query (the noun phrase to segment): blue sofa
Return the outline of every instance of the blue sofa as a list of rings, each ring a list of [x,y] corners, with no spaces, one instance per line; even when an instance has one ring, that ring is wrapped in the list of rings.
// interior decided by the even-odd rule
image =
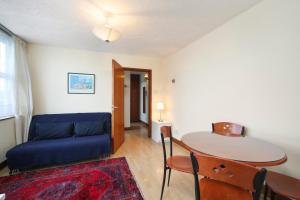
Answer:
[[[90,159],[109,156],[111,152],[111,113],[75,113],[73,114],[57,114],[39,115],[33,116],[30,126],[28,142],[16,146],[6,153],[8,167],[11,171],[16,170],[22,171],[39,167],[54,165],[65,164]]]

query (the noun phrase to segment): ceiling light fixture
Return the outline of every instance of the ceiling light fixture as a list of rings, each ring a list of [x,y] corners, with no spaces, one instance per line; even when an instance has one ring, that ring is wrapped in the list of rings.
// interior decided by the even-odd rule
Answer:
[[[99,38],[106,42],[111,42],[115,41],[119,39],[121,34],[120,33],[120,32],[107,25],[103,26],[96,26],[93,30],[94,35],[95,35]]]
[[[112,28],[112,26],[110,26],[110,19],[112,18],[112,14],[110,12],[106,12],[105,17],[106,15],[106,21],[104,26],[95,26],[92,32],[93,32],[94,35],[106,42],[111,42],[115,41],[119,39],[121,34],[120,33],[118,30]]]

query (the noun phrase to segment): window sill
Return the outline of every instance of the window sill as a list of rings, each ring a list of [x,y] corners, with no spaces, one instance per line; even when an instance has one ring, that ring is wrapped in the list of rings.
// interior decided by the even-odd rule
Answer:
[[[0,121],[2,121],[10,119],[15,118],[15,116],[3,116],[5,117],[0,117]]]

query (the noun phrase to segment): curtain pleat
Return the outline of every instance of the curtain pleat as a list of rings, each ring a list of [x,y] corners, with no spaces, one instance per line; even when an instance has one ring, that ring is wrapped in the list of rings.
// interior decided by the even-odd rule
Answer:
[[[15,108],[16,140],[17,144],[18,144],[28,141],[28,133],[31,120],[32,116],[33,108],[32,94],[31,81],[28,62],[27,55],[27,45],[24,41],[17,37],[14,37],[14,41],[15,63],[14,62],[15,70],[15,77],[14,81],[15,95]]]

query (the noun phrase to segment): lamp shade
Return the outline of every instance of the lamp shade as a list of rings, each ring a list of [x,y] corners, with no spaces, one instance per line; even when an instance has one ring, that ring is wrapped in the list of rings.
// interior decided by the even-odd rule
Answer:
[[[157,110],[161,111],[164,110],[164,104],[162,102],[158,102],[157,105]]]
[[[93,34],[99,38],[106,42],[110,42],[115,41],[119,39],[121,34],[116,30],[111,27],[106,25],[107,26],[96,26],[93,30]]]

